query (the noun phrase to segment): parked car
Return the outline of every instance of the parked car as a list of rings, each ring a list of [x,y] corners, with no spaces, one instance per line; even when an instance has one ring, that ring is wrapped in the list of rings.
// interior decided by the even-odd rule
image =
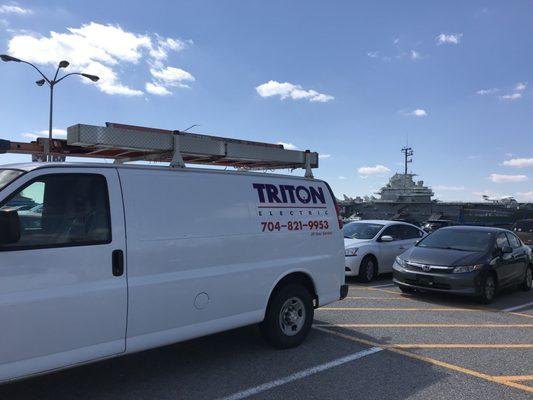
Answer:
[[[427,236],[403,254],[397,257],[394,265],[393,280],[403,292],[411,292],[418,290],[478,296],[485,303],[492,302],[498,290],[518,284],[526,291],[531,289],[533,272],[532,250],[522,242],[513,232],[499,228],[457,226],[443,228]]]
[[[514,224],[512,229],[515,234],[521,239],[524,244],[531,246],[533,246],[533,219],[526,219],[518,221]]]
[[[423,223],[422,228],[423,230],[429,234],[439,229],[444,227],[457,225],[455,221],[450,220],[446,220],[440,219],[438,220],[429,220]]]
[[[352,222],[343,227],[345,250],[345,267],[346,277],[358,276],[363,282],[369,282],[373,280],[381,273],[391,272],[395,257],[402,253],[412,246],[426,234],[415,226],[404,222],[380,220],[365,220]]]
[[[264,337],[275,347],[286,348],[300,344],[310,330],[315,308],[346,297],[342,232],[334,198],[326,182],[309,178],[237,171],[140,165],[51,163],[14,164],[0,169],[0,382],[165,345],[259,322]],[[28,197],[43,207],[39,212],[32,212],[31,218],[39,222],[29,226],[20,224],[19,211],[12,207],[11,200],[18,196]]]

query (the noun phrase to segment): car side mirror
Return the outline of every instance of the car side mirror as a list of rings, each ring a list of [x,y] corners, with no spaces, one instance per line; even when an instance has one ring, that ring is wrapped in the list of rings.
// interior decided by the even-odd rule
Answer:
[[[18,242],[20,239],[20,221],[17,210],[7,209],[5,210],[0,210],[0,245],[12,244]]]
[[[394,240],[392,236],[386,235],[382,236],[381,235],[380,241],[383,242],[392,242]]]

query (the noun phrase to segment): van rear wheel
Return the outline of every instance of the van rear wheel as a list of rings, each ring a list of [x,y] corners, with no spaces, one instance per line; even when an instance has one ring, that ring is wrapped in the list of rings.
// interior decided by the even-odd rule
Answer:
[[[303,285],[295,284],[290,284],[279,289],[274,292],[269,302],[264,321],[260,325],[261,332],[264,338],[273,346],[280,349],[292,348],[301,344],[309,332],[314,316],[313,301],[310,293]]]

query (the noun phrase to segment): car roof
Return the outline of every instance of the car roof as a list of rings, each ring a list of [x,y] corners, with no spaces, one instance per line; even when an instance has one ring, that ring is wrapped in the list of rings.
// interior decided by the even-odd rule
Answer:
[[[491,232],[495,233],[502,232],[509,232],[509,230],[497,227],[477,226],[473,226],[464,225],[460,226],[454,226],[444,227],[438,230],[453,230],[470,231]]]
[[[419,229],[419,228],[412,224],[401,221],[389,220],[381,220],[375,219],[373,220],[361,220],[351,221],[346,225],[353,223],[365,223],[378,224],[382,225],[387,226],[395,224],[399,224],[404,225],[413,226]]]

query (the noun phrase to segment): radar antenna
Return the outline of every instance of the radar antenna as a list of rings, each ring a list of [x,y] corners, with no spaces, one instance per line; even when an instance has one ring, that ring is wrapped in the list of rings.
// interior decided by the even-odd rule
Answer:
[[[403,147],[401,151],[404,153],[404,174],[407,175],[408,171],[408,164],[413,162],[412,157],[414,154],[414,152],[412,148],[410,147]]]

